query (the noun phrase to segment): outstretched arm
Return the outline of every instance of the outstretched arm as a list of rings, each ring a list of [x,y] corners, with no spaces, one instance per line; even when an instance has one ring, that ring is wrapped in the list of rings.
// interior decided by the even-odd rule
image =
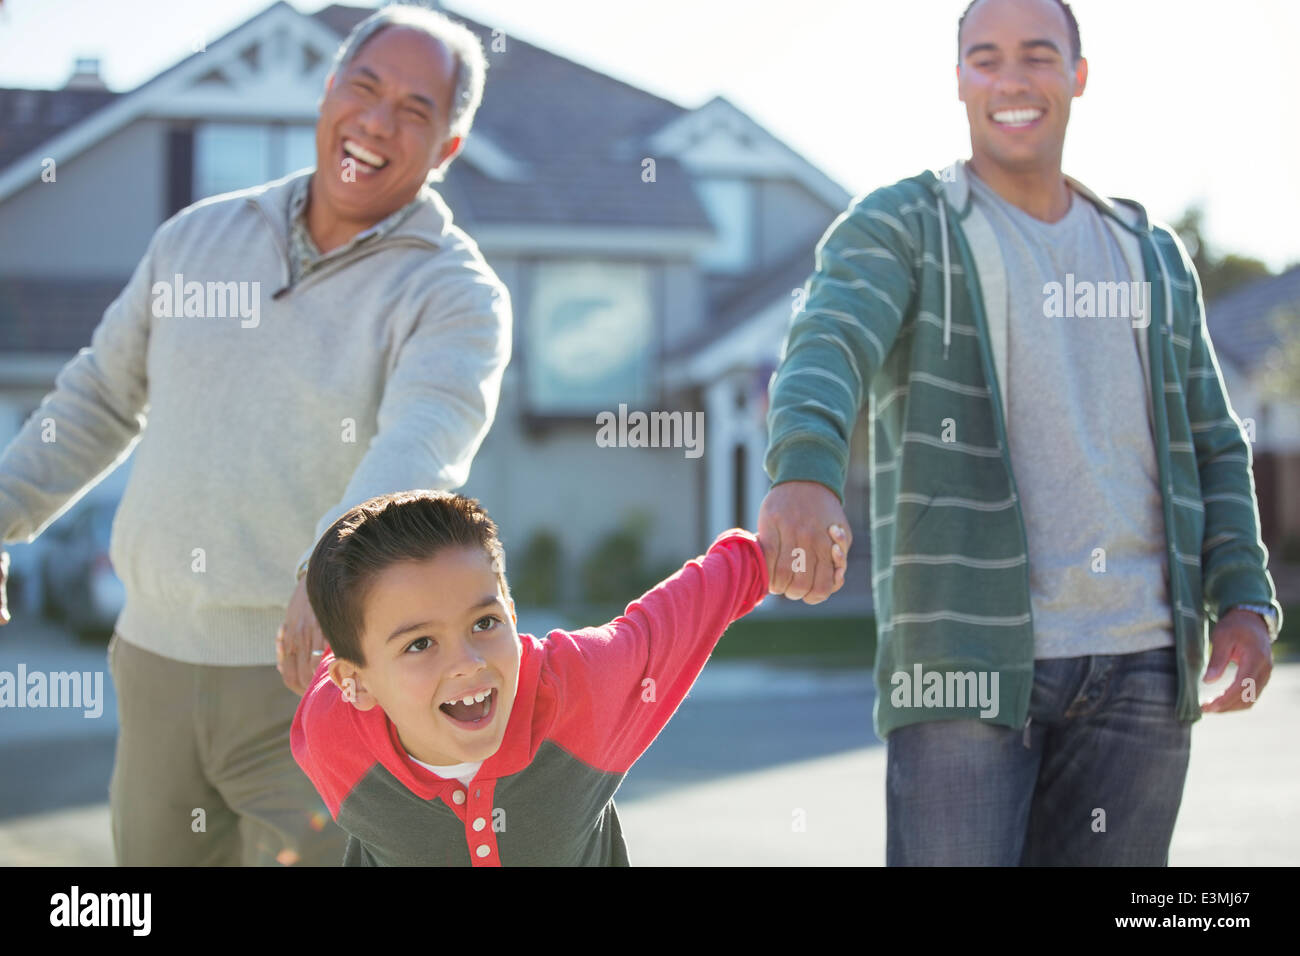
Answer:
[[[151,303],[155,255],[166,234],[168,222],[158,228],[127,285],[106,310],[90,341],[57,375],[54,387],[0,456],[0,543],[32,540],[126,457],[145,425],[148,402],[147,357],[151,319]],[[0,625],[9,621],[7,602],[8,555],[0,556]]]

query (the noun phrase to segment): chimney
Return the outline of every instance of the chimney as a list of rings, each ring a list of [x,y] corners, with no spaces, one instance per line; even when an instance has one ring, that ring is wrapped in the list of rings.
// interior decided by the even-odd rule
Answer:
[[[74,70],[64,88],[75,90],[104,90],[108,88],[100,76],[100,61],[98,57],[77,57],[74,62]]]

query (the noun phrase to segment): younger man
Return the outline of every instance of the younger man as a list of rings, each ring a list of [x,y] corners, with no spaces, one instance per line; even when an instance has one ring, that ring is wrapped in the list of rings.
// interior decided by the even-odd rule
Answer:
[[[709,550],[627,607],[625,614],[603,626],[568,632],[555,629],[543,640],[517,632],[496,526],[475,500],[444,492],[413,491],[373,498],[340,518],[319,541],[309,565],[306,593],[332,650],[326,653],[293,720],[292,752],[349,838],[344,865],[628,865],[628,857],[612,798],[622,779],[680,705],[726,627],[762,601],[769,578],[762,546],[753,534],[736,528],[719,535]],[[843,573],[844,554],[836,545],[837,576]]]

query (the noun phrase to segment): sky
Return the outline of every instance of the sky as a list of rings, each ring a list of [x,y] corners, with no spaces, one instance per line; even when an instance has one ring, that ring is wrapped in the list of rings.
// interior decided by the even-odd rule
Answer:
[[[805,0],[795,4],[756,0],[446,0],[446,8],[691,108],[722,94],[856,195],[970,154],[965,112],[956,97],[956,22],[968,0]],[[1174,220],[1193,202],[1204,207],[1207,236],[1214,250],[1254,256],[1276,270],[1300,261],[1300,95],[1290,70],[1300,38],[1300,1],[1278,0],[1073,0],[1090,75],[1084,95],[1073,102],[1064,160],[1064,171],[1102,194],[1137,199],[1155,219]],[[269,0],[0,0],[0,87],[58,88],[65,83],[77,56],[97,56],[110,89],[129,90],[271,5]],[[329,5],[319,0],[289,0],[304,13]]]

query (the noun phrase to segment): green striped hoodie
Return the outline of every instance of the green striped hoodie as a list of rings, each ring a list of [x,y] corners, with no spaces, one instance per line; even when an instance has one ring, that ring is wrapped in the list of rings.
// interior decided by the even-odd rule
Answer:
[[[939,176],[929,171],[861,197],[833,223],[819,244],[803,307],[793,319],[772,384],[766,469],[773,482],[816,480],[843,498],[851,432],[864,402],[870,405],[872,586],[878,627],[875,727],[880,738],[912,722],[980,716],[1007,727],[1025,727],[1033,679],[1034,651],[1026,536],[1006,435],[1007,280],[997,241],[985,217],[971,202],[968,173],[960,161]],[[1240,602],[1278,606],[1261,538],[1248,442],[1230,405],[1206,326],[1199,281],[1176,232],[1149,221],[1141,205],[1125,200],[1106,201],[1071,179],[1069,184],[1101,209],[1133,272],[1151,282],[1149,325],[1136,335],[1148,384],[1148,406],[1162,490],[1169,594],[1180,674],[1177,716],[1189,722],[1200,718],[1198,690],[1210,624]],[[938,672],[950,692],[921,705],[899,681]],[[973,691],[977,674],[997,675],[997,713],[967,695],[963,707],[953,690]]]

